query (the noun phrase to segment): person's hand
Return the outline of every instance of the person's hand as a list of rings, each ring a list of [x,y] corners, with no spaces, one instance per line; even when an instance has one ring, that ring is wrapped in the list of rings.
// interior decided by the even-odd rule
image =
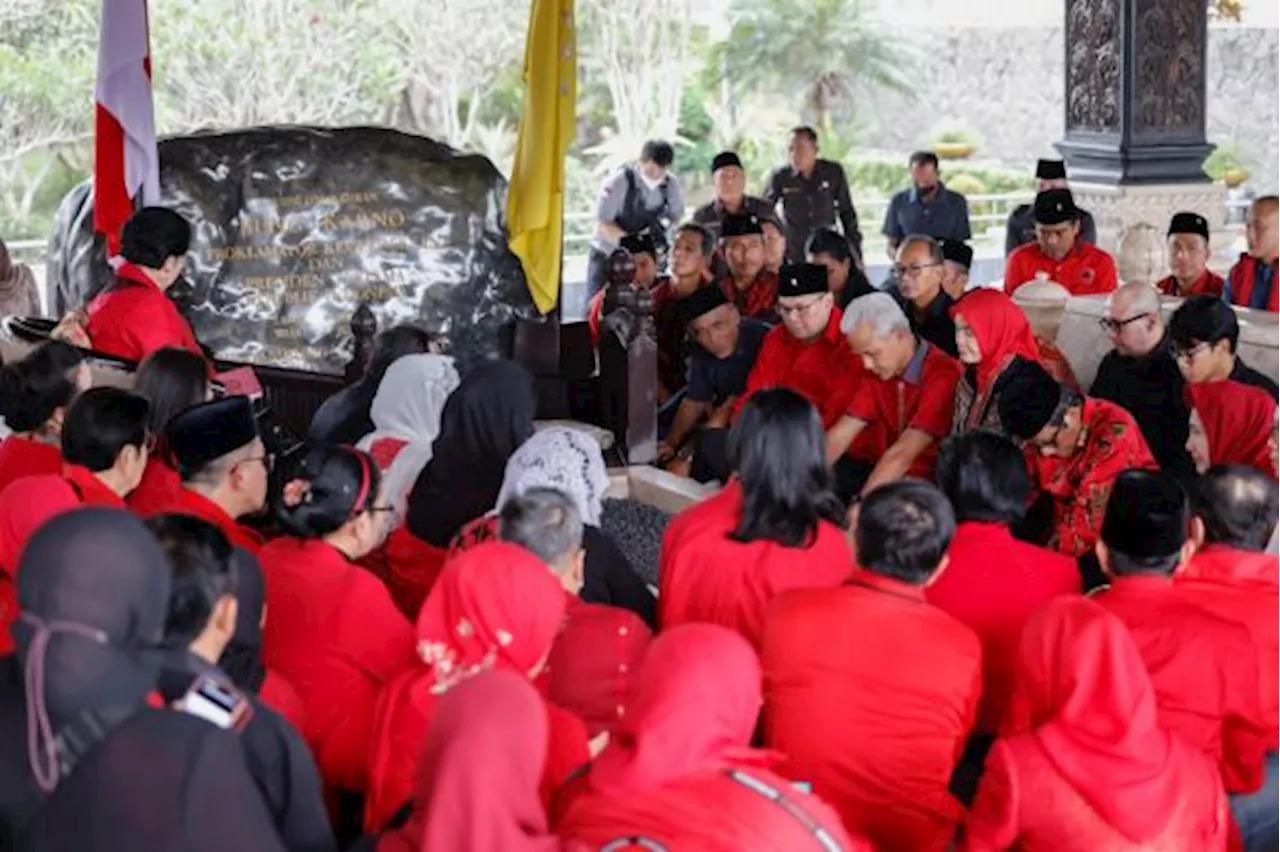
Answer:
[[[664,466],[674,458],[676,454],[676,449],[666,442],[658,444],[656,460],[657,464]]]
[[[87,349],[91,348],[91,342],[87,331],[88,317],[83,311],[75,310],[68,312],[57,324],[50,334],[51,339],[60,340],[81,348]]]
[[[705,424],[706,428],[715,429],[729,428],[733,407],[733,400],[731,399],[712,411]]]
[[[665,467],[666,471],[679,477],[689,478],[691,473],[691,459],[674,458]]]

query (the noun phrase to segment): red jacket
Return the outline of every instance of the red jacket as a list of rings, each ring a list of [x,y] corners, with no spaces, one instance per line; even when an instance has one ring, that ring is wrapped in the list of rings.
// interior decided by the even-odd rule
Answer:
[[[208,498],[184,486],[177,493],[175,502],[154,506],[151,514],[161,514],[170,513],[187,515],[199,518],[218,527],[230,541],[233,546],[240,547],[257,556],[263,545],[263,538],[259,533],[239,523],[224,510]]]
[[[818,409],[824,429],[830,428],[846,411],[851,394],[863,372],[860,359],[854,357],[840,329],[841,311],[834,307],[826,328],[815,340],[799,341],[783,326],[774,327],[765,336],[755,364],[748,377],[746,390],[735,405],[735,416],[754,392],[774,387],[786,387],[804,396]]]
[[[126,501],[130,509],[140,516],[147,517],[167,511],[180,503],[183,486],[178,471],[156,455],[149,456],[140,484],[129,494]]]
[[[779,280],[778,275],[763,268],[746,290],[739,290],[731,275],[724,276],[718,283],[727,299],[736,305],[743,317],[774,321],[776,317],[775,310],[777,305]]]
[[[125,508],[124,501],[113,491],[108,488],[90,471],[80,466],[65,465],[61,473],[30,476],[17,480],[0,491],[0,657],[15,651],[10,629],[18,614],[17,585],[19,562],[28,540],[38,529],[55,516],[82,506]]]
[[[1073,295],[1106,294],[1116,289],[1118,282],[1116,266],[1112,256],[1093,245],[1078,240],[1062,261],[1055,261],[1043,252],[1038,243],[1032,242],[1018,247],[1008,256],[1004,277],[1004,291],[1011,296],[1023,285],[1035,280],[1037,273],[1046,273],[1050,280],[1063,286]]]
[[[12,434],[0,441],[0,491],[19,478],[45,474],[60,475],[63,465],[60,447],[56,444],[49,444]]]
[[[1259,700],[1259,657],[1246,628],[1217,617],[1185,600],[1169,578],[1154,576],[1113,577],[1110,587],[1094,595],[1094,600],[1113,612],[1127,626],[1148,671],[1156,694],[1161,726],[1203,751],[1220,767],[1228,793],[1254,792],[1262,786],[1267,728]]]
[[[305,717],[301,732],[309,744],[327,787],[358,792],[365,790],[367,757],[372,744],[374,706],[380,692],[395,677],[414,666],[417,660],[412,626],[395,607],[382,584],[323,541],[281,538],[264,545],[259,556],[266,583],[267,601],[263,648],[264,663],[290,682],[302,700]]]
[[[1248,307],[1255,281],[1258,259],[1246,253],[1242,253],[1239,259],[1230,270],[1224,296],[1234,305]],[[1278,296],[1280,296],[1280,273],[1277,260],[1273,259],[1270,263],[1272,270],[1272,282],[1266,310],[1273,312],[1278,312]]]
[[[881,852],[946,849],[965,810],[947,789],[977,715],[981,689],[981,651],[979,639],[968,627],[926,602],[921,588],[861,571],[840,588],[791,591],[779,596],[770,607],[765,626],[762,657],[765,687],[764,744],[787,755],[779,770],[787,778],[812,783],[814,792],[840,813],[847,829],[868,837]]]
[[[807,548],[796,549],[765,541],[741,543],[727,537],[738,525],[743,500],[741,486],[735,479],[717,494],[683,511],[672,520],[664,537],[660,557],[659,623],[664,630],[685,622],[709,622],[736,630],[758,649],[768,603],[781,592],[794,588],[836,586],[851,575],[853,558],[842,530],[826,521],[819,522],[816,540]]]
[[[1223,277],[1206,268],[1186,292],[1180,292],[1177,281],[1172,275],[1166,277],[1158,281],[1155,286],[1162,294],[1171,296],[1188,297],[1199,295],[1211,295],[1217,297],[1221,297],[1224,286],[1224,281]]]
[[[977,730],[986,733],[996,733],[1014,685],[1015,663],[1022,627],[1029,613],[1045,601],[1062,594],[1079,594],[1082,582],[1075,562],[1061,554],[1017,540],[1006,526],[994,523],[962,522],[958,526],[949,551],[950,563],[938,579],[924,590],[927,601],[973,629],[982,643],[983,693]]]
[[[1274,751],[1280,743],[1277,733],[1280,699],[1277,682],[1280,677],[1280,568],[1275,554],[1251,552],[1213,544],[1202,549],[1175,579],[1175,585],[1190,601],[1224,619],[1242,624],[1249,630],[1259,655],[1260,669],[1260,694],[1264,716],[1269,726],[1268,747]]]
[[[156,350],[167,347],[177,347],[204,356],[193,332],[172,301],[136,266],[127,263],[117,271],[117,280],[92,300],[87,309],[89,319],[86,329],[94,350],[139,363]]]

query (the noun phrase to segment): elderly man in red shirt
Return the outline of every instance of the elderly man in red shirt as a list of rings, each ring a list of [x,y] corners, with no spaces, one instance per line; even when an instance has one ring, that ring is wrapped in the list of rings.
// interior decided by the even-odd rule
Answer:
[[[1146,471],[1126,471],[1114,482],[1096,554],[1111,584],[1093,596],[1127,626],[1153,683],[1162,726],[1199,748],[1219,766],[1228,793],[1252,793],[1262,787],[1267,727],[1259,697],[1259,656],[1247,629],[1194,605],[1174,587],[1173,575],[1184,567],[1197,547],[1188,532],[1191,518],[1186,492],[1171,475]]]
[[[1247,249],[1231,269],[1222,296],[1227,302],[1238,306],[1277,312],[1280,283],[1276,281],[1280,248],[1280,200],[1274,194],[1257,198],[1251,205],[1246,222]]]
[[[1203,544],[1187,566],[1175,576],[1175,585],[1191,602],[1223,618],[1243,625],[1249,630],[1260,658],[1260,694],[1267,727],[1266,777],[1262,791],[1249,795],[1232,795],[1231,804],[1247,848],[1275,848],[1278,833],[1276,800],[1280,779],[1280,762],[1277,758],[1280,660],[1280,566],[1274,553],[1265,552],[1276,527],[1279,499],[1276,482],[1256,469],[1240,465],[1215,466],[1201,476],[1194,494],[1196,516],[1203,525]]]
[[[848,830],[867,836],[881,852],[942,850],[948,848],[964,810],[948,789],[950,780],[976,717],[981,691],[981,651],[978,637],[968,627],[926,602],[925,589],[944,570],[955,524],[951,508],[936,486],[906,479],[875,490],[860,504],[855,535],[856,557],[860,569],[843,587],[786,591],[772,602],[766,617],[762,649],[765,688],[764,735],[766,745],[787,755],[779,771],[793,780],[812,784],[813,792],[838,810]]]
[[[937,442],[950,432],[957,386],[963,371],[960,363],[929,342],[914,335],[909,320],[895,299],[886,293],[874,293],[852,300],[842,316],[841,328],[854,355],[861,359],[867,375],[859,382],[842,417],[827,431],[827,460],[834,464],[858,441],[854,454],[874,464],[861,490],[865,494],[883,484],[907,476],[932,477]]]
[[[1011,295],[1021,286],[1034,280],[1041,274],[1063,286],[1074,295],[1104,294],[1116,289],[1118,279],[1114,259],[1104,251],[1079,239],[1081,210],[1076,207],[1071,191],[1066,189],[1051,189],[1038,194],[1032,207],[1037,241],[1017,247],[1007,258],[1004,279],[1005,292]]]
[[[1023,626],[1031,611],[1056,596],[1081,593],[1081,579],[1075,562],[1064,555],[1015,539],[1010,528],[1022,520],[1031,499],[1031,484],[1022,451],[1009,438],[994,432],[978,430],[954,436],[941,443],[937,463],[937,482],[950,501],[958,524],[950,549],[948,570],[924,591],[928,601],[972,628],[982,641],[983,695],[977,731],[990,736],[997,732],[1014,685],[1017,654]]]
[[[720,278],[719,284],[727,297],[738,307],[743,316],[772,321],[779,292],[779,277],[766,269],[766,253],[762,222],[758,216],[746,212],[725,214],[721,227],[721,250],[729,272]]]
[[[1155,286],[1164,295],[1183,297],[1199,295],[1221,296],[1225,279],[1208,269],[1210,233],[1207,220],[1195,212],[1177,212],[1172,218],[1167,233],[1168,248],[1171,274],[1157,282]]]

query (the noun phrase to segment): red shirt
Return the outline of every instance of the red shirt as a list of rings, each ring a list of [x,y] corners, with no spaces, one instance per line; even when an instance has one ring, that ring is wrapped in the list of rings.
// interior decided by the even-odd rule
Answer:
[[[981,689],[981,651],[978,637],[967,627],[925,601],[923,589],[867,572],[860,572],[840,588],[791,591],[778,597],[767,611],[762,658],[765,685],[764,730],[766,745],[787,755],[779,770],[785,777],[812,783],[814,792],[838,811],[849,831],[867,836],[879,850],[941,850],[947,847],[965,810],[947,788],[976,718]]]
[[[1004,279],[1004,291],[1012,296],[1020,286],[1035,280],[1037,273],[1046,273],[1050,280],[1063,286],[1073,295],[1106,294],[1116,289],[1118,282],[1116,266],[1112,256],[1093,245],[1077,240],[1074,246],[1060,262],[1047,256],[1036,242],[1025,244],[1015,249],[1007,258]]]
[[[263,636],[264,663],[289,681],[303,702],[304,720],[301,732],[311,748],[327,787],[362,792],[367,784],[367,757],[372,745],[374,708],[379,694],[391,680],[418,664],[412,625],[395,607],[383,584],[323,541],[278,538],[263,547],[259,556],[266,583],[266,619]]]
[[[87,332],[93,347],[97,351],[139,363],[156,350],[167,347],[179,347],[203,357],[203,353],[190,327],[168,296],[136,266],[125,264],[117,272],[117,280],[92,300],[87,309],[88,317]]]
[[[179,472],[156,455],[149,456],[140,484],[128,495],[127,502],[130,509],[137,514],[144,517],[162,513],[179,503],[183,488]]]
[[[727,299],[738,307],[742,316],[769,321],[776,320],[775,312],[778,296],[778,275],[766,269],[762,269],[748,288],[744,290],[739,289],[731,275],[727,275],[720,280],[719,284]]]
[[[758,648],[768,603],[780,593],[793,588],[836,586],[849,577],[854,559],[842,530],[826,521],[819,521],[816,538],[808,547],[792,548],[768,541],[738,542],[728,537],[739,522],[743,499],[741,485],[734,479],[720,492],[678,514],[669,525],[662,544],[659,567],[659,623],[664,630],[685,622],[708,622],[736,630]]]
[[[1211,295],[1217,297],[1222,295],[1224,283],[1223,277],[1206,268],[1185,292],[1181,292],[1176,278],[1171,275],[1158,281],[1155,286],[1162,294],[1171,296],[1186,297],[1201,295]]]
[[[1280,744],[1276,729],[1280,712],[1280,688],[1277,683],[1280,673],[1280,569],[1276,555],[1240,550],[1211,543],[1199,551],[1191,561],[1175,579],[1175,586],[1185,593],[1188,600],[1224,619],[1244,625],[1250,632],[1259,655],[1260,667],[1260,694],[1264,716],[1269,726],[1268,747],[1274,751]]]
[[[45,474],[58,474],[62,471],[63,463],[60,448],[57,444],[51,444],[38,441],[15,434],[11,434],[0,441],[0,491],[19,478]]]
[[[1034,481],[1053,498],[1055,530],[1051,544],[1054,549],[1071,557],[1078,557],[1094,548],[1099,535],[1112,484],[1123,470],[1134,468],[1154,470],[1158,467],[1139,428],[1130,413],[1114,403],[1098,399],[1086,399],[1082,411],[1084,445],[1070,458],[1046,457],[1029,445],[1027,453]]]
[[[944,351],[921,339],[914,356],[901,376],[885,380],[868,371],[858,383],[847,409],[848,416],[867,422],[855,445],[859,455],[874,463],[909,429],[921,431],[934,438],[934,443],[918,454],[907,475],[932,479],[937,455],[937,441],[950,434],[955,404],[956,388],[963,374],[963,366]]]
[[[935,582],[924,590],[927,601],[973,629],[982,643],[983,693],[977,729],[985,733],[996,733],[1014,686],[1018,645],[1025,620],[1032,610],[1055,596],[1080,593],[1081,580],[1075,561],[1058,553],[1017,540],[1003,524],[962,521],[958,526],[949,551],[949,565]]]
[[[1156,576],[1112,577],[1110,587],[1095,594],[1093,599],[1111,611],[1128,627],[1155,688],[1161,726],[1203,751],[1220,767],[1228,793],[1256,792],[1263,780],[1267,728],[1259,700],[1259,657],[1246,628],[1215,616],[1187,601],[1174,587],[1171,578]]]
[[[18,569],[22,553],[30,537],[43,525],[57,515],[85,506],[125,508],[124,501],[87,468],[66,464],[60,473],[24,477],[10,484],[0,492],[0,657],[14,651],[10,629],[18,614],[17,589]]]
[[[1243,252],[1229,272],[1230,303],[1243,307],[1249,307],[1259,259]],[[1280,309],[1278,299],[1280,295],[1280,273],[1277,260],[1273,259],[1269,262],[1272,268],[1271,287],[1267,302],[1266,310],[1276,312]]]
[[[233,546],[240,547],[256,555],[263,547],[263,538],[259,533],[238,523],[223,509],[211,500],[195,491],[185,487],[178,492],[176,502],[156,507],[151,514],[163,514],[167,513],[184,514],[202,519],[218,527],[230,541]]]
[[[754,392],[774,387],[786,387],[804,396],[818,409],[824,429],[830,428],[846,411],[850,394],[864,372],[860,360],[854,357],[840,330],[841,310],[833,308],[827,326],[821,334],[812,340],[800,341],[783,326],[777,326],[766,333],[755,363],[748,377],[746,390],[735,406],[735,415]]]

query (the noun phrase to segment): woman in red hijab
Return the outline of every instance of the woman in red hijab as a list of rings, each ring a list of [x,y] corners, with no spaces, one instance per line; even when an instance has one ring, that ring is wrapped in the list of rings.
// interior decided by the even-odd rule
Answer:
[[[799,394],[780,387],[752,394],[731,432],[729,454],[736,475],[721,492],[674,517],[664,537],[659,564],[659,622],[663,629],[691,621],[711,622],[736,630],[759,648],[766,607],[773,598],[786,589],[840,585],[852,573],[853,558],[843,531],[844,509],[834,493],[832,473],[825,460],[825,442],[817,411]]]
[[[586,773],[567,787],[557,805],[557,834],[599,849],[630,838],[631,848],[719,850],[870,850],[870,845],[850,840],[833,810],[768,769],[778,756],[749,748],[762,700],[760,663],[750,646],[736,633],[715,625],[689,624],[666,631],[653,641],[634,680],[629,711],[611,740]]]
[[[380,501],[378,468],[368,456],[353,449],[321,445],[310,449],[286,480],[275,509],[276,518],[293,535],[274,539],[258,554],[266,582],[266,621],[263,634],[263,663],[292,684],[303,704],[302,734],[310,746],[327,788],[359,793],[367,789],[367,756],[371,745],[375,701],[385,685],[414,665],[412,628],[378,580],[353,562],[380,544],[390,510]]]
[[[139,515],[146,516],[163,512],[179,504],[183,488],[180,475],[163,439],[166,425],[173,416],[212,397],[207,362],[199,355],[180,348],[168,347],[155,351],[143,361],[135,377],[134,391],[150,402],[149,431],[161,441],[150,456],[141,482],[128,497],[129,508]]]
[[[996,400],[1000,378],[1011,365],[1019,360],[1040,362],[1055,378],[1070,387],[1079,389],[1068,364],[1057,348],[1035,336],[1024,312],[1002,291],[980,287],[965,294],[950,310],[955,322],[959,360],[969,368],[958,389],[952,433],[982,428],[1000,429]]]
[[[1212,761],[1158,726],[1155,694],[1141,658],[1122,621],[1089,599],[1066,596],[1053,600],[1028,618],[1020,644],[1016,687],[1001,736],[988,755],[984,776],[968,820],[963,849],[1075,852],[1169,849],[1206,851],[1227,849],[1230,817],[1219,773]]]
[[[66,412],[76,395],[90,387],[91,377],[78,349],[66,343],[51,340],[35,349],[20,361],[5,365],[0,371],[0,410],[11,433],[0,442],[0,490],[15,480],[26,476],[61,473],[63,464],[60,451],[61,428]]]
[[[564,627],[554,643],[539,685],[551,701],[580,717],[587,726],[588,735],[593,738],[606,731],[612,731],[625,715],[630,683],[653,636],[648,626],[632,612],[616,607],[586,603],[570,597]]]
[[[466,850],[470,852],[554,852],[571,848],[549,832],[545,811],[538,794],[539,781],[547,756],[548,724],[545,706],[527,679],[509,671],[497,670],[475,675],[441,697],[421,759],[412,810],[404,827],[385,833],[376,844],[376,852],[420,852],[424,850]]]
[[[1262,389],[1228,380],[1224,381],[1187,384],[1186,393],[1191,410],[1186,448],[1192,458],[1198,473],[1203,473],[1213,466],[1221,464],[1240,464],[1253,467],[1273,477],[1277,475],[1272,462],[1269,441],[1275,422],[1277,406],[1271,395]]]
[[[532,680],[540,673],[565,616],[566,594],[560,582],[537,557],[512,543],[485,543],[448,562],[422,608],[416,624],[419,664],[388,686],[379,698],[375,714],[373,746],[368,755],[369,788],[366,799],[365,831],[379,831],[412,798],[417,760],[433,720],[440,696],[479,672],[503,668]],[[548,759],[543,776],[544,790],[554,789],[574,770],[589,759],[586,730],[580,718],[552,706],[547,709],[550,721]]]

